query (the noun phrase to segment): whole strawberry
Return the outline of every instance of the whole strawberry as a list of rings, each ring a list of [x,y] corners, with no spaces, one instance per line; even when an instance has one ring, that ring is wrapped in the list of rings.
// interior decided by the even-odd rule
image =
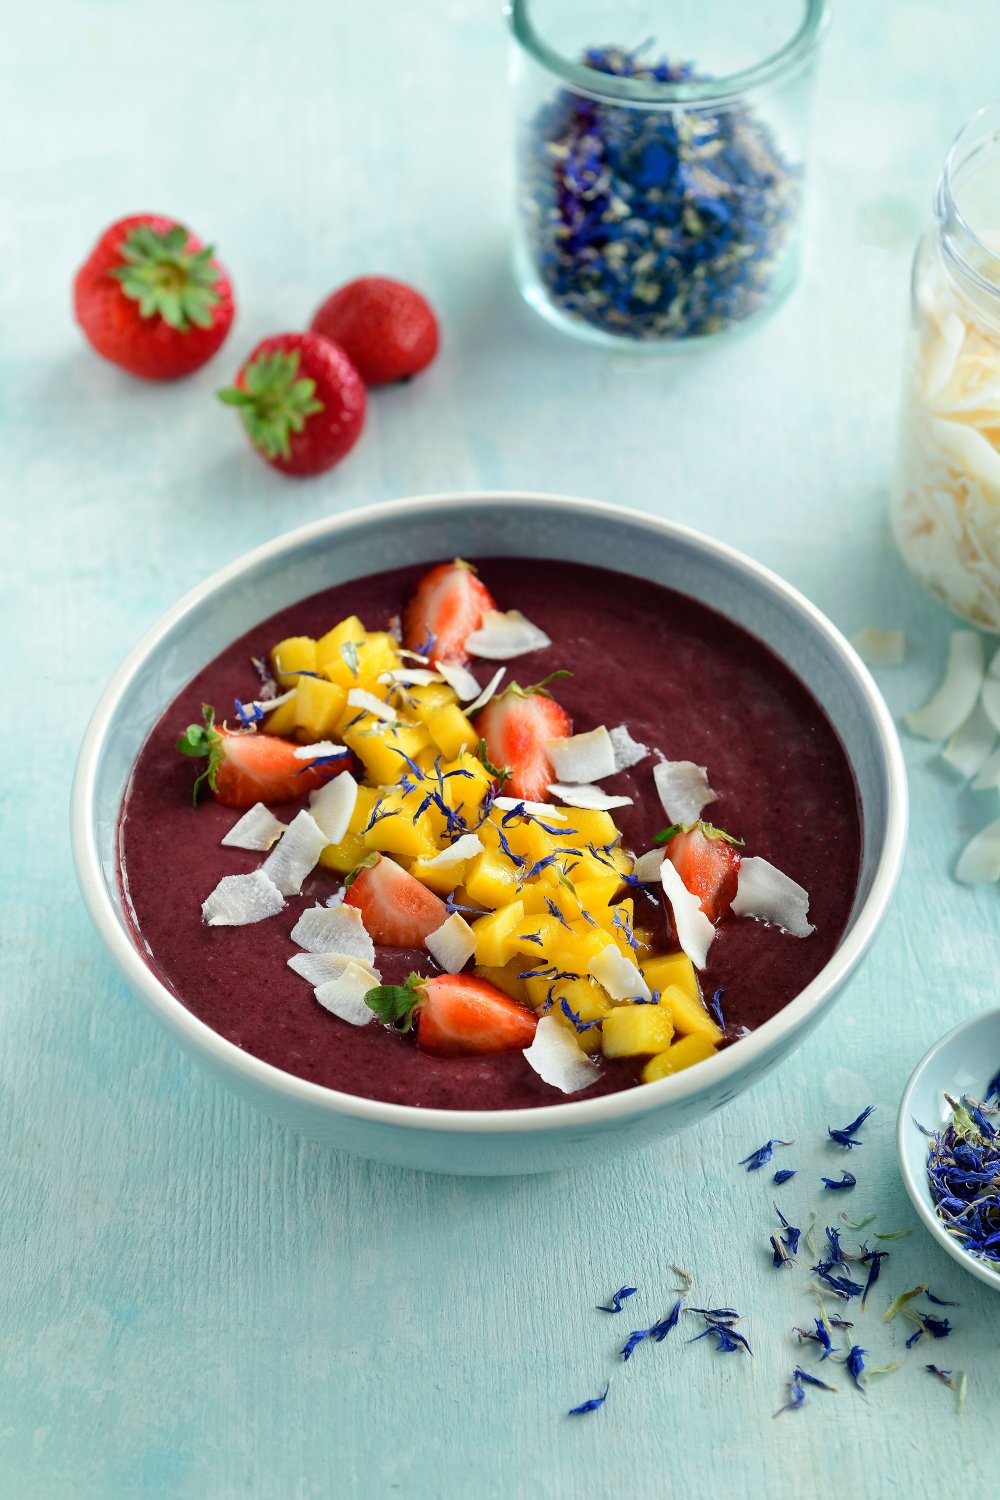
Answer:
[[[311,328],[340,344],[354,364],[367,385],[378,386],[411,378],[431,363],[438,349],[439,331],[435,314],[426,299],[413,288],[389,278],[370,276],[356,279],[337,290],[322,304],[312,319]]]
[[[236,310],[229,276],[213,256],[213,247],[204,245],[182,225],[164,216],[141,214],[121,219],[107,228],[74,279],[74,314],[90,344],[104,358],[144,380],[169,380],[188,375],[206,363],[224,342]]]
[[[221,401],[237,408],[247,433],[257,450],[274,467],[292,476],[314,475],[329,469],[350,451],[363,429],[366,404],[365,386],[350,359],[336,344],[316,333],[287,333],[268,337],[260,342],[238,372],[234,386],[218,392]]]

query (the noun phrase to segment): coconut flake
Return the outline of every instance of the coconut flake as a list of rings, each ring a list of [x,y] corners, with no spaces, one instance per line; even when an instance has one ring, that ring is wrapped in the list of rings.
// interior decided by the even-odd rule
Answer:
[[[311,814],[330,844],[339,844],[344,838],[355,809],[358,795],[358,785],[351,773],[344,771],[312,792],[309,799]]]
[[[633,799],[627,796],[616,796],[606,793],[602,788],[592,785],[569,785],[558,783],[551,783],[547,788],[551,793],[567,806],[590,810],[608,810],[618,807],[632,805]]]
[[[273,711],[273,710],[296,697],[297,688],[293,687],[280,694],[268,699],[256,699],[243,705],[247,709],[262,709],[266,715]]]
[[[481,627],[467,636],[465,644],[468,651],[482,658],[494,660],[504,660],[546,648],[552,644],[550,638],[540,629],[527,620],[521,612],[514,610],[505,612],[485,611]]]
[[[284,895],[298,894],[304,881],[314,868],[323,849],[329,841],[310,813],[303,808],[288,826],[280,842],[269,855],[261,868]]]
[[[609,732],[614,752],[616,772],[628,769],[639,763],[649,755],[649,748],[633,739],[626,725],[614,727]]]
[[[959,858],[955,872],[956,879],[963,883],[996,882],[1000,877],[1000,818],[991,823],[974,836],[965,846]]]
[[[258,802],[241,816],[220,842],[224,846],[256,851],[268,851],[284,833],[286,825],[279,820],[267,806]]]
[[[732,903],[732,911],[737,915],[746,916],[781,927],[783,931],[800,938],[808,937],[815,929],[808,921],[809,896],[805,889],[766,860],[759,857],[745,857],[740,860],[737,893]]]
[[[625,956],[612,941],[590,960],[589,972],[606,991],[612,1000],[641,999],[647,1001],[652,1000],[651,992],[637,965]]]
[[[364,689],[353,688],[349,691],[347,700],[348,706],[358,708],[381,720],[391,721],[396,718],[396,710],[390,705]]]
[[[978,773],[990,755],[996,741],[997,730],[980,701],[970,715],[952,736],[941,753],[941,758],[966,781]]]
[[[425,947],[444,972],[455,974],[461,971],[476,951],[476,938],[470,926],[459,912],[455,912],[437,929],[430,933],[425,940]]]
[[[602,725],[588,732],[547,741],[545,748],[558,780],[565,784],[590,784],[615,773],[616,761],[613,743],[606,727]]]
[[[208,926],[237,926],[248,925],[276,915],[286,905],[281,891],[261,868],[250,873],[223,877],[202,905],[202,919]]]
[[[665,895],[670,905],[678,940],[683,950],[698,969],[704,969],[716,929],[708,917],[702,910],[698,897],[688,890],[675,867],[669,859],[664,859],[661,864],[659,874]]]
[[[342,904],[334,907],[317,905],[302,912],[291,934],[292,940],[301,948],[312,953],[334,953],[374,964],[375,954],[373,941],[364,926],[361,912],[354,906]]]
[[[445,681],[444,677],[439,672],[425,668],[404,668],[392,669],[381,673],[378,678],[378,683],[396,686],[424,686]]]
[[[866,626],[853,635],[851,643],[863,661],[870,666],[890,666],[903,664],[906,653],[906,636],[902,630],[883,631],[872,626]]]
[[[431,858],[422,862],[423,868],[446,868],[466,861],[483,851],[483,843],[476,833],[463,834],[449,846],[444,848]]]
[[[463,665],[457,662],[441,660],[434,662],[434,666],[440,677],[444,681],[454,690],[461,702],[474,700],[480,693],[480,685],[474,675]]]
[[[317,986],[314,991],[317,1001],[326,1009],[344,1021],[357,1026],[365,1025],[374,1019],[374,1013],[367,1005],[364,998],[370,989],[380,982],[379,976],[375,975],[366,967],[353,961],[348,961],[343,971],[337,978],[331,979]]]
[[[717,800],[717,795],[708,782],[707,769],[688,760],[672,761],[662,759],[655,765],[653,773],[656,789],[665,812],[671,823],[691,824],[699,819],[704,807]]]
[[[360,963],[356,958],[350,955],[338,953],[312,953],[302,952],[293,955],[287,962],[289,967],[315,988],[340,977],[349,964]],[[380,982],[376,971],[372,968],[372,985]],[[367,964],[361,963],[360,967],[369,968]]]
[[[530,1066],[544,1082],[566,1094],[577,1092],[587,1087],[600,1076],[600,1068],[579,1045],[571,1031],[553,1016],[542,1016],[538,1022],[532,1044],[522,1052]]]
[[[473,715],[486,705],[495,695],[500,683],[505,675],[506,668],[500,668],[495,673],[486,686],[471,703],[466,704],[464,711],[468,715]]]
[[[352,753],[346,746],[327,740],[299,746],[292,752],[295,758],[305,760],[324,759],[335,756],[347,756]]]
[[[503,811],[512,810],[518,808],[522,809],[526,815],[535,815],[548,818],[549,821],[567,821],[567,815],[564,810],[555,807],[550,804],[534,802],[507,796],[499,796],[494,799],[492,806]]]
[[[984,651],[981,637],[973,631],[956,631],[951,634],[948,662],[944,680],[926,705],[905,717],[905,722],[912,733],[921,737],[936,740],[945,740],[957,730],[972,712],[983,684],[984,672]]]
[[[630,874],[641,882],[654,882],[659,880],[660,872],[660,866],[665,856],[662,848],[654,848],[637,858]]]

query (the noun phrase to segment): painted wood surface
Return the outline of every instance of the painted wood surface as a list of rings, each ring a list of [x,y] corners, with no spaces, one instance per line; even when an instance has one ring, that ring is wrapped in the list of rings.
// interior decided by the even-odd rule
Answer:
[[[881,677],[894,712],[920,702],[940,672],[950,620],[907,579],[885,522],[910,254],[951,134],[994,90],[1000,19],[990,1],[838,5],[818,89],[807,265],[795,297],[755,336],[699,358],[652,363],[576,348],[521,306],[507,272],[510,185],[506,39],[495,7],[470,1],[172,5],[63,1],[7,16],[0,65],[3,100],[0,397],[6,657],[2,1042],[0,1062],[0,1492],[19,1497],[500,1497],[725,1494],[918,1495],[980,1479],[1000,1393],[1000,1301],[949,1262],[916,1226],[895,1170],[894,1106],[915,1059],[952,1022],[996,1001],[997,892],[957,888],[948,873],[963,837],[995,810],[954,788],[926,746],[909,741],[914,831],[901,891],[878,947],[830,1020],[774,1077],[700,1130],[598,1172],[516,1181],[451,1181],[380,1168],[313,1147],[239,1105],[187,1064],[115,979],[79,904],[67,851],[67,798],[76,747],[100,688],[139,633],[186,588],[248,547],[304,520],[385,497],[465,487],[528,487],[594,495],[694,523],[774,566],[851,631],[868,622],[908,630],[910,663]],[[301,323],[333,284],[370,269],[404,276],[432,294],[445,324],[443,355],[425,379],[375,396],[362,445],[331,477],[296,486],[260,465],[212,394],[259,335]],[[107,220],[146,207],[180,214],[217,241],[236,281],[240,319],[222,356],[193,380],[159,390],[130,382],[88,354],[67,311],[71,273]],[[799,1349],[790,1329],[812,1317],[806,1270],[770,1269],[771,1181],[736,1162],[770,1135],[796,1138],[781,1158],[800,1170],[778,1200],[795,1223],[839,1212],[818,1177],[842,1161],[822,1138],[870,1101],[879,1107],[850,1163],[860,1178],[847,1211],[878,1211],[877,1230],[907,1228],[854,1335],[876,1364],[904,1360],[862,1397],[847,1386],[773,1422]],[[740,1308],[755,1358],[719,1355],[684,1330],[616,1365],[622,1335],[669,1308],[672,1261],[695,1275],[695,1301]],[[880,1320],[888,1295],[920,1280],[959,1302],[949,1343],[902,1352],[902,1332]],[[927,1360],[971,1372],[967,1412],[922,1369]],[[615,1375],[606,1408],[573,1422],[563,1414]],[[623,1281],[642,1289],[619,1319],[594,1310]]]

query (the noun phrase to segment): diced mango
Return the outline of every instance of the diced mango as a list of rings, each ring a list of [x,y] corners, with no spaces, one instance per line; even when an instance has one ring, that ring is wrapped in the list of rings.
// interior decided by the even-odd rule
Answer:
[[[346,642],[352,642],[359,647],[365,641],[367,633],[361,620],[353,614],[344,619],[316,641],[316,657],[318,669],[329,676],[329,666],[335,667],[337,675],[332,679],[344,686],[356,685],[357,679],[351,671],[342,648]],[[342,678],[340,674],[342,667],[347,667],[347,678]]]
[[[566,922],[571,922],[580,918],[581,912],[580,903],[576,896],[568,887],[558,883],[554,885],[536,879],[525,884],[519,895],[524,902],[526,914],[552,913],[552,905],[561,913]]]
[[[362,786],[358,787],[355,805],[348,826],[348,834],[358,834],[368,825],[373,810],[380,794],[376,788]]]
[[[644,1067],[641,1074],[643,1083],[651,1083],[685,1069],[714,1055],[715,1049],[706,1037],[698,1035],[689,1035],[675,1042],[666,1050],[653,1057]]]
[[[379,793],[376,789],[359,786],[356,804],[344,839],[338,844],[326,846],[320,854],[320,863],[325,867],[343,875],[349,874],[370,851],[361,837],[361,830],[367,825]]]
[[[597,1026],[588,1027],[578,1030],[573,1020],[569,1017],[558,1007],[554,1007],[549,1013],[573,1035],[579,1047],[584,1051],[590,1053],[599,1053],[602,1047],[601,1027]]]
[[[553,947],[558,943],[560,930],[565,931],[557,917],[544,913],[524,914],[523,919],[511,933],[511,941],[515,946],[515,951],[538,961],[527,966],[536,967],[543,962],[549,962],[549,956]],[[519,904],[523,905],[523,901],[519,900]]]
[[[524,917],[523,904],[517,899],[471,923],[476,940],[476,963],[491,967],[502,967],[512,960],[518,951],[510,936]]]
[[[430,859],[438,851],[431,832],[423,815],[417,816],[405,805],[401,794],[387,792],[379,800],[373,815],[376,819],[362,836],[367,849],[398,855],[406,859]]]
[[[563,928],[559,929],[552,944],[546,949],[546,958],[560,970],[587,976],[590,962],[608,943],[607,935],[602,929],[589,927],[582,919],[578,922],[571,922],[569,931]]]
[[[581,848],[592,842],[603,854],[603,846],[613,843],[618,836],[619,832],[610,813],[604,811],[570,808],[566,808],[566,833],[558,842]]]
[[[267,715],[262,727],[268,733],[285,737],[294,735],[296,728],[296,711],[297,689],[296,694]],[[311,681],[311,678],[298,678],[299,682]]]
[[[294,706],[294,720],[297,735],[305,744],[326,738],[334,733],[346,706],[347,690],[319,677],[303,676],[299,678],[295,699],[288,706]]]
[[[603,1055],[612,1058],[660,1053],[669,1045],[673,1035],[673,1026],[669,1015],[662,1007],[654,1005],[621,1005],[603,1019]]]
[[[464,749],[474,748],[479,740],[472,725],[456,702],[436,708],[427,715],[426,725],[435,744],[448,759],[456,759]]]
[[[573,883],[580,906],[597,920],[601,921],[601,913],[610,906],[620,886],[620,881],[614,876],[581,880],[573,879]]]
[[[271,661],[276,680],[285,688],[296,686],[301,672],[316,672],[316,641],[309,637],[301,636],[287,638],[277,644],[271,651]]]
[[[442,895],[448,895],[464,883],[465,875],[471,864],[471,859],[438,866],[427,863],[432,856],[425,856],[415,860],[410,867],[410,873],[425,885]],[[428,811],[420,819],[427,828]]]
[[[660,1005],[669,1011],[676,1031],[682,1035],[696,1035],[704,1037],[715,1046],[723,1040],[724,1033],[715,1020],[707,1010],[700,998],[694,1000],[688,992],[678,985],[671,985],[660,993]]]
[[[524,966],[521,958],[517,958],[502,967],[476,966],[474,971],[477,976],[492,984],[510,997],[523,1003],[527,1000],[526,983],[518,977]]]
[[[370,780],[378,786],[389,786],[397,782],[407,769],[404,754],[414,758],[428,743],[427,730],[421,725],[402,724],[395,729],[371,715],[366,715],[360,722],[341,729],[343,742],[351,748],[362,762]]]
[[[473,754],[465,753],[453,759],[442,761],[440,767],[443,778],[442,796],[447,806],[464,818],[467,824],[474,825],[478,820],[479,810],[487,789],[491,783],[491,779],[482,764]]]
[[[427,726],[431,714],[437,710],[448,705],[457,703],[457,696],[452,688],[445,683],[434,683],[426,685],[406,688],[407,712]]]
[[[644,960],[641,965],[642,972],[650,989],[664,991],[675,984],[696,1000],[700,1000],[700,989],[696,971],[690,958],[682,952],[672,954],[662,955]]]
[[[465,887],[469,895],[476,904],[492,909],[502,906],[516,897],[517,879],[515,868],[500,851],[485,850],[476,856],[469,866],[465,878]]]

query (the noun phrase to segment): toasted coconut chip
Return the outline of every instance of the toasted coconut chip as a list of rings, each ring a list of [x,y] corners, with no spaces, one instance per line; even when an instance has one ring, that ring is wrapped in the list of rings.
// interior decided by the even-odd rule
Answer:
[[[349,960],[342,973],[337,977],[320,984],[315,989],[315,997],[323,1007],[344,1021],[357,1026],[365,1025],[374,1019],[374,1013],[367,1005],[364,998],[368,991],[380,982],[380,977],[365,966]]]
[[[516,609],[506,612],[486,611],[481,627],[467,636],[465,644],[468,651],[479,657],[494,660],[504,660],[551,646],[551,639]]]
[[[295,758],[303,760],[311,760],[336,756],[348,756],[352,754],[346,746],[327,740],[299,746],[292,752]]]
[[[279,820],[268,807],[258,802],[241,816],[220,842],[224,846],[257,851],[268,851],[284,833],[286,825]]]
[[[980,702],[948,742],[941,753],[941,758],[964,779],[968,780],[979,772],[990,755],[996,742],[997,732],[996,728]]]
[[[642,999],[647,1001],[651,999],[651,992],[637,965],[622,954],[617,945],[611,942],[590,961],[589,972],[606,991],[612,1000]]]
[[[991,790],[1000,790],[1000,746],[987,760],[971,784],[972,790],[976,791]]]
[[[423,862],[425,868],[444,868],[461,863],[472,858],[483,850],[483,843],[477,834],[468,833],[461,836],[430,859]]]
[[[427,668],[411,667],[405,667],[390,670],[382,673],[378,678],[379,683],[390,685],[397,685],[424,686],[445,681],[444,677],[438,672]]]
[[[349,691],[347,700],[348,706],[360,709],[382,720],[390,721],[395,719],[397,715],[395,708],[364,689],[353,688]]]
[[[870,666],[886,666],[902,664],[905,659],[907,643],[905,633],[901,630],[883,631],[871,626],[863,628],[854,635],[851,642],[863,661]]]
[[[506,796],[497,796],[493,802],[492,806],[505,812],[517,808],[523,808],[525,814],[545,817],[550,821],[567,821],[567,816],[566,812],[547,803],[539,803]]]
[[[484,688],[472,702],[467,704],[464,710],[467,716],[473,715],[486,705],[496,694],[498,688],[506,672],[506,668],[499,668]]]
[[[606,727],[602,725],[589,732],[547,741],[546,751],[558,779],[563,784],[590,784],[615,773],[616,767],[614,746]]]
[[[679,943],[697,969],[704,969],[715,933],[714,925],[702,910],[699,898],[688,890],[675,867],[669,859],[664,859],[660,866],[659,877],[666,897],[670,905]]]
[[[425,938],[425,946],[431,955],[445,972],[454,974],[460,972],[474,955],[476,947],[476,936],[462,915],[456,912],[449,916],[443,924]]]
[[[365,969],[369,968],[368,964],[361,963],[355,956],[336,953],[310,953],[302,952],[294,955],[287,961],[290,968],[306,980],[312,987],[317,987],[340,977],[349,964],[358,964]],[[371,985],[377,984],[379,980],[376,971],[372,968]]]
[[[913,734],[933,740],[945,740],[957,730],[972,712],[980,693],[984,677],[984,651],[981,637],[973,631],[956,631],[951,634],[948,663],[944,680],[926,705],[905,717],[905,722]]]
[[[628,769],[639,763],[650,754],[648,747],[634,740],[625,724],[614,728],[609,731],[614,752],[616,772]]]
[[[202,905],[202,918],[208,926],[237,926],[248,925],[276,915],[286,905],[281,891],[261,868],[248,874],[227,876],[223,878]]]
[[[808,937],[815,929],[808,921],[809,896],[805,889],[766,860],[759,857],[745,857],[740,860],[737,894],[732,903],[732,912],[781,927],[783,931],[800,938]]]
[[[313,953],[335,953],[374,964],[375,954],[373,941],[364,926],[362,915],[356,907],[342,904],[335,907],[317,905],[302,913],[291,933],[292,940],[301,948]]]
[[[570,1029],[551,1016],[542,1016],[538,1022],[532,1044],[522,1052],[528,1063],[544,1082],[566,1094],[579,1091],[589,1086],[600,1076],[600,1068],[579,1045]]]
[[[996,882],[1000,877],[1000,818],[991,823],[974,836],[965,846],[959,858],[955,872],[956,879],[963,883]]]
[[[284,895],[298,894],[304,881],[314,868],[323,849],[329,841],[308,811],[302,809],[288,826],[280,842],[268,856],[261,868]]]
[[[434,665],[441,678],[453,689],[461,701],[466,702],[475,699],[481,691],[478,679],[464,666],[455,661],[435,661]]]
[[[656,764],[653,772],[656,789],[665,812],[671,823],[689,824],[697,821],[700,817],[704,807],[717,800],[717,795],[709,784],[706,768],[687,760],[671,761],[663,759]]]
[[[309,799],[310,812],[330,844],[339,844],[347,833],[350,820],[354,813],[358,794],[358,785],[351,773],[345,770],[312,792]]]
[[[631,873],[637,879],[644,882],[655,882],[660,880],[660,866],[665,856],[662,848],[654,848],[637,858]]]
[[[548,789],[556,798],[567,806],[590,810],[608,810],[618,807],[632,805],[633,799],[627,796],[615,796],[604,792],[602,788],[592,785],[569,785],[558,783],[548,784]]]

